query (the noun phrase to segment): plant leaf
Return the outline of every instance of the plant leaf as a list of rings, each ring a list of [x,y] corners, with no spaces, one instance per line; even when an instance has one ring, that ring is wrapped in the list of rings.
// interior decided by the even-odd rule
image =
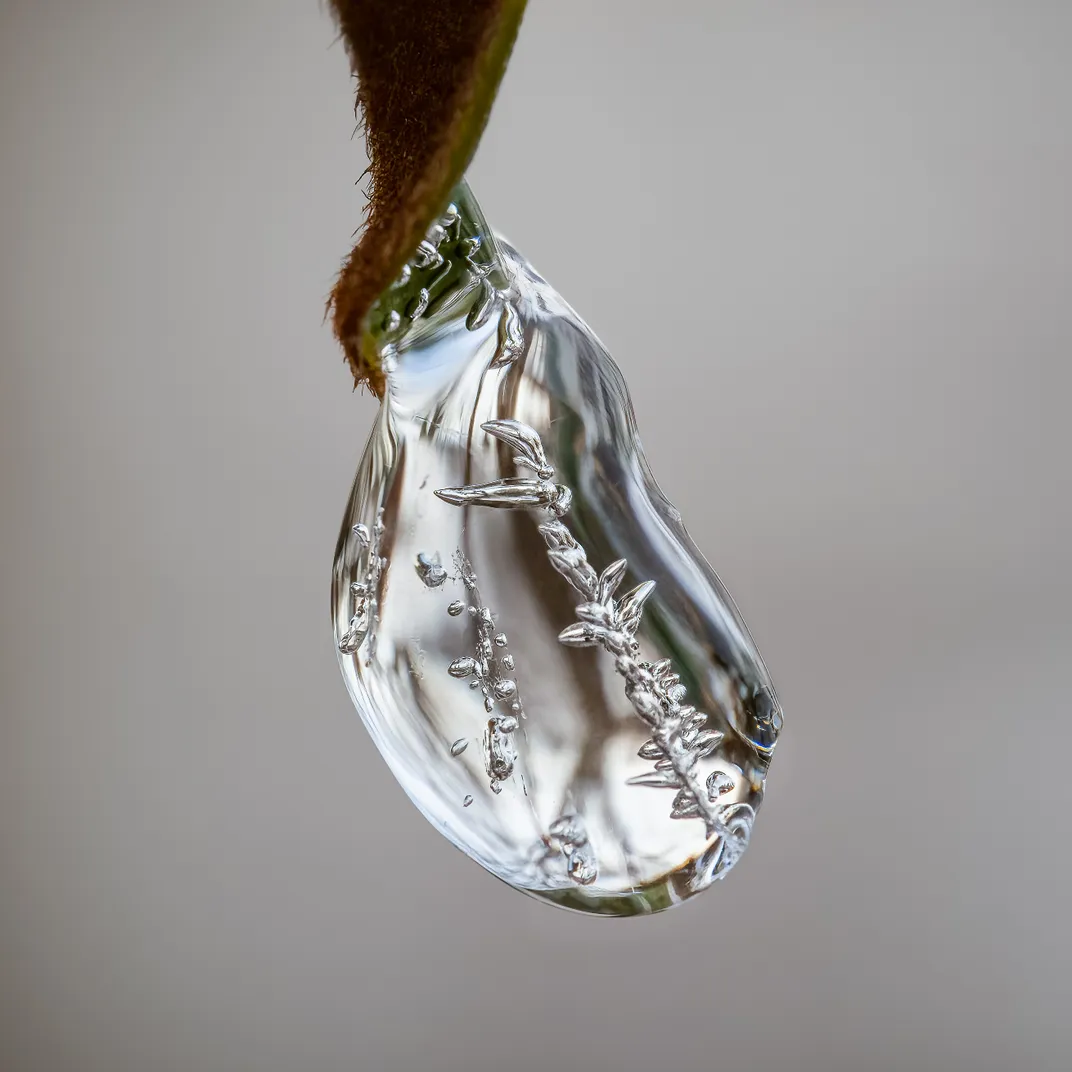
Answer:
[[[525,0],[330,0],[358,82],[357,101],[365,121],[371,180],[371,202],[368,222],[333,290],[330,304],[336,334],[345,351],[357,384],[368,383],[382,398],[384,381],[375,333],[367,315],[415,250],[463,175],[482,132],[520,24]]]

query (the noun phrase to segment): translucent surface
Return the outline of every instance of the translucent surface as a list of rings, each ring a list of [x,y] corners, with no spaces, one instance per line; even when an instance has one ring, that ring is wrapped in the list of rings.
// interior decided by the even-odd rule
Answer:
[[[337,549],[333,578],[333,617],[342,672],[358,711],[401,785],[432,824],[487,869],[519,889],[575,909],[616,915],[655,911],[690,897],[727,873],[747,847],[782,715],[765,667],[732,601],[646,468],[623,376],[585,324],[513,250],[491,237],[467,188],[463,189],[375,311],[374,328],[387,374],[387,392],[358,471]],[[685,428],[682,450],[699,441],[699,431]]]

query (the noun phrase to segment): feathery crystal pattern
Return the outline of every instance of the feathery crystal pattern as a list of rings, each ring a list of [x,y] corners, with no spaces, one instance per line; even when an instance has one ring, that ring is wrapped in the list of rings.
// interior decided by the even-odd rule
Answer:
[[[454,562],[467,594],[467,602],[453,601],[446,610],[453,618],[466,613],[472,620],[477,633],[473,655],[455,658],[447,668],[449,675],[460,680],[469,679],[469,688],[481,691],[485,710],[489,716],[483,734],[483,754],[490,788],[497,796],[501,791],[502,783],[512,776],[517,756],[511,737],[517,729],[524,712],[516,681],[511,675],[514,665],[513,656],[506,651],[508,639],[505,633],[496,630],[493,613],[480,597],[476,576],[465,554],[456,552]],[[505,713],[495,710],[501,705],[508,705]]]
[[[573,910],[617,915],[660,911],[698,894],[729,870],[748,842],[781,728],[782,710],[761,655],[736,605],[662,493],[645,461],[622,372],[588,326],[523,256],[491,231],[468,187],[460,183],[450,204],[369,315],[367,344],[379,351],[384,379],[382,404],[356,474],[335,553],[331,614],[342,676],[373,741],[416,807],[455,845],[513,887]],[[495,642],[505,628],[518,659]]]
[[[716,750],[724,735],[706,726],[707,716],[685,702],[687,691],[667,658],[654,663],[639,660],[640,647],[636,638],[645,605],[656,584],[647,580],[616,599],[616,594],[628,568],[625,559],[616,560],[598,574],[588,561],[586,552],[561,519],[570,507],[571,493],[568,487],[552,483],[554,472],[537,431],[519,421],[511,419],[483,422],[482,430],[516,450],[514,464],[536,477],[505,478],[482,484],[436,490],[436,496],[453,505],[504,508],[545,508],[554,518],[539,525],[552,566],[584,600],[576,607],[577,621],[560,632],[559,643],[571,648],[600,647],[613,657],[616,671],[625,680],[625,691],[637,715],[646,723],[652,735],[639,751],[641,758],[655,761],[654,770],[629,779],[631,785],[677,790],[669,811],[673,819],[702,818],[709,837],[719,835],[712,878],[725,873],[746,849],[755,812],[748,804],[722,805],[719,798],[734,788],[734,781],[723,771],[714,771],[703,782],[696,765]]]

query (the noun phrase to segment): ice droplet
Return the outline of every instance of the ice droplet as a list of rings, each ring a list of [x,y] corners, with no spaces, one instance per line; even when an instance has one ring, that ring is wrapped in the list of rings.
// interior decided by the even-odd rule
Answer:
[[[368,321],[387,377],[385,397],[354,483],[334,564],[333,610],[340,665],[353,700],[395,775],[432,823],[496,875],[520,889],[565,907],[604,915],[659,911],[707,889],[731,869],[747,847],[783,716],[764,664],[733,602],[656,485],[643,457],[622,375],[587,326],[518,254],[490,233],[464,184]],[[682,428],[681,450],[706,450],[698,430]],[[452,762],[477,740],[481,762]],[[409,672],[414,644],[423,654],[422,675]],[[467,812],[477,793],[485,804]]]

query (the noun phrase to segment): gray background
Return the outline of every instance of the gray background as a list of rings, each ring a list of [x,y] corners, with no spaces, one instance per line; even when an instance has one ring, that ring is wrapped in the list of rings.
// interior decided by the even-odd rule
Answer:
[[[573,916],[525,899],[494,881],[431,830],[392,780],[349,704],[334,660],[327,608],[330,560],[348,487],[376,407],[354,393],[320,311],[362,205],[347,62],[315,0],[276,3],[6,2],[0,23],[2,604],[0,608],[0,1068],[17,1072],[652,1069],[867,1070],[1066,1070],[1072,1062],[1068,650],[1072,641],[1068,402],[1072,340],[1072,4],[1037,2],[534,2],[471,178],[488,214],[593,325],[627,372],[653,469],[742,606],[778,683],[788,723],[750,853],[728,882],[691,905],[652,920],[603,922]]]

